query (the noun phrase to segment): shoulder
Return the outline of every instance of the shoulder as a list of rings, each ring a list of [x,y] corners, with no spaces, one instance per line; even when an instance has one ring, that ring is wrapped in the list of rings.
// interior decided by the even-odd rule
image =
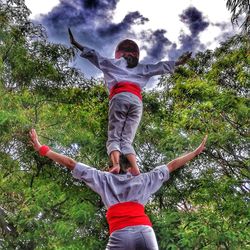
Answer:
[[[154,168],[154,169],[147,173],[146,173],[150,178],[157,179],[163,181],[165,181],[169,179],[169,170],[167,166],[165,165],[161,165]]]
[[[72,173],[73,177],[77,178],[78,179],[82,179],[84,177],[96,175],[103,175],[108,172],[101,171],[93,167],[91,167],[83,163],[77,162],[74,169],[73,169]]]

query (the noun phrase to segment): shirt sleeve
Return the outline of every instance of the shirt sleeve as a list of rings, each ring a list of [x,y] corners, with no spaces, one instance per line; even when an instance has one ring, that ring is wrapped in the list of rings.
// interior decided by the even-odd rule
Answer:
[[[81,54],[79,55],[82,57],[88,60],[99,69],[102,70],[102,66],[101,66],[103,62],[104,61],[108,60],[108,59],[102,56],[96,51],[93,49],[86,47],[84,47]]]
[[[153,194],[157,191],[159,190],[163,183],[169,179],[169,171],[167,166],[166,165],[162,165],[155,168],[151,171],[147,173],[146,174],[146,192],[148,192],[148,196],[152,195]]]
[[[150,77],[157,75],[161,75],[166,73],[170,73],[173,74],[175,66],[175,61],[162,61],[155,64],[148,64],[144,65],[143,74]]]
[[[101,195],[102,191],[102,186],[103,180],[105,173],[102,171],[101,171],[82,163],[77,163],[75,167],[72,172],[73,177],[82,181],[88,186],[95,192]]]

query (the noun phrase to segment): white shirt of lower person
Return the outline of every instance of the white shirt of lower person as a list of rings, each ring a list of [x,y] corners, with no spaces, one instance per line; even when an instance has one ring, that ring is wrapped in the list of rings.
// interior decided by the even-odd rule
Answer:
[[[131,173],[121,174],[113,174],[105,171],[101,171],[94,168],[88,166],[82,163],[77,163],[72,173],[75,178],[81,180],[95,192],[100,195],[104,204],[107,208],[118,203],[127,202],[136,202],[144,205],[148,202],[150,198],[155,192],[159,190],[163,183],[169,179],[169,171],[167,166],[163,165],[155,168],[151,171],[146,173],[142,173],[134,177]]]
[[[81,56],[87,59],[99,69],[103,72],[104,76],[105,83],[110,91],[112,87],[116,84],[120,82],[131,82],[137,85],[142,89],[145,87],[151,77],[157,75],[161,75],[167,73],[173,73],[174,69],[175,61],[162,61],[155,64],[142,64],[138,63],[137,67],[131,68],[127,68],[127,61],[122,57],[119,59],[109,59],[102,56],[97,52],[93,49],[87,48],[89,47],[84,47],[83,52],[82,50]]]

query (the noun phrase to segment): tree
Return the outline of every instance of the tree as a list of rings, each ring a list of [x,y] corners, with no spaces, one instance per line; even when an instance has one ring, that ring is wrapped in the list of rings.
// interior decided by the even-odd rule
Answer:
[[[248,228],[249,220],[249,144],[248,140],[249,108],[248,98],[249,90],[249,60],[246,56],[248,49],[248,37],[237,36],[228,40],[213,52],[209,51],[197,54],[187,67],[180,68],[174,75],[168,78],[163,78],[161,84],[164,89],[158,93],[158,97],[147,103],[146,109],[152,110],[150,119],[154,121],[154,127],[144,118],[143,129],[148,133],[143,142],[151,146],[150,158],[157,152],[174,159],[176,153],[193,145],[200,133],[209,133],[209,139],[206,152],[203,158],[199,158],[188,167],[175,174],[175,178],[166,184],[166,188],[160,191],[156,199],[155,211],[158,217],[155,222],[160,224],[157,232],[160,237],[160,249],[246,249],[250,246],[248,238],[250,232]],[[159,207],[163,208],[159,216]]]
[[[238,24],[239,21],[243,23],[241,25],[243,33],[248,34],[250,34],[250,4],[249,0],[227,0],[226,7],[231,11],[232,15],[232,16],[231,20],[233,24]]]
[[[43,142],[58,151],[102,170],[107,164],[108,159],[105,147],[107,128],[108,99],[106,89],[99,80],[86,80],[82,74],[68,65],[74,54],[72,50],[64,46],[47,43],[45,30],[27,21],[27,10],[22,1],[9,1],[1,5],[0,20],[1,45],[0,50],[0,187],[0,248],[7,249],[104,249],[108,238],[108,232],[105,220],[105,210],[98,196],[81,183],[75,181],[68,170],[40,156],[28,145],[28,132],[31,127],[35,127]],[[248,38],[241,35],[228,40],[214,51],[207,51],[197,54],[187,66],[179,68],[172,77],[162,76],[159,89],[144,93],[144,113],[141,124],[135,139],[135,145],[141,169],[148,172],[155,166],[169,161],[184,151],[196,146],[205,133],[210,134],[206,152],[187,167],[175,173],[155,196],[153,201],[145,208],[151,217],[161,249],[246,249],[250,248],[249,237],[249,144],[248,140],[249,128],[249,60],[246,56],[248,49]]]
[[[105,243],[102,239],[106,238],[107,232],[106,223],[103,217],[103,208],[97,196],[81,185],[74,185],[70,173],[37,156],[28,145],[27,131],[32,127],[36,127],[48,139],[43,139],[59,150],[75,157],[79,154],[82,160],[90,164],[89,156],[93,164],[104,161],[101,157],[104,150],[99,150],[100,145],[104,145],[104,133],[106,118],[105,110],[102,111],[105,117],[102,122],[102,127],[90,117],[98,110],[88,113],[94,106],[95,102],[102,102],[102,97],[108,95],[96,80],[87,81],[77,70],[67,67],[74,54],[72,50],[62,46],[48,43],[42,27],[33,25],[27,18],[29,13],[23,1],[1,2],[0,18],[1,22],[1,29],[0,69],[1,74],[0,91],[0,160],[1,178],[0,230],[1,246],[6,249],[27,249],[72,248],[77,249],[80,245],[87,249],[100,249]],[[87,145],[81,154],[72,144],[72,140],[80,147]],[[94,146],[97,157],[88,153]],[[48,185],[49,176],[56,180]],[[57,130],[58,139],[53,137],[55,130]],[[99,232],[102,227],[106,228],[101,235]],[[84,196],[78,194],[79,190],[83,190]],[[60,111],[60,117],[54,115]],[[77,122],[74,127],[74,118]],[[76,193],[73,188],[79,189]],[[97,115],[101,120],[101,114]],[[69,238],[74,239],[74,243]],[[94,136],[98,138],[93,140]],[[60,221],[63,216],[64,220]],[[97,135],[101,131],[101,135]]]

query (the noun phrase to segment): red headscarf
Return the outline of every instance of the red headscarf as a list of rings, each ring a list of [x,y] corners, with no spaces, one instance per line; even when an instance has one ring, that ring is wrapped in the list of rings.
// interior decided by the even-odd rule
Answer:
[[[134,56],[139,59],[139,48],[137,44],[133,41],[129,39],[126,39],[122,41],[117,45],[115,52],[115,58],[118,59],[122,57],[124,53],[133,53]]]

